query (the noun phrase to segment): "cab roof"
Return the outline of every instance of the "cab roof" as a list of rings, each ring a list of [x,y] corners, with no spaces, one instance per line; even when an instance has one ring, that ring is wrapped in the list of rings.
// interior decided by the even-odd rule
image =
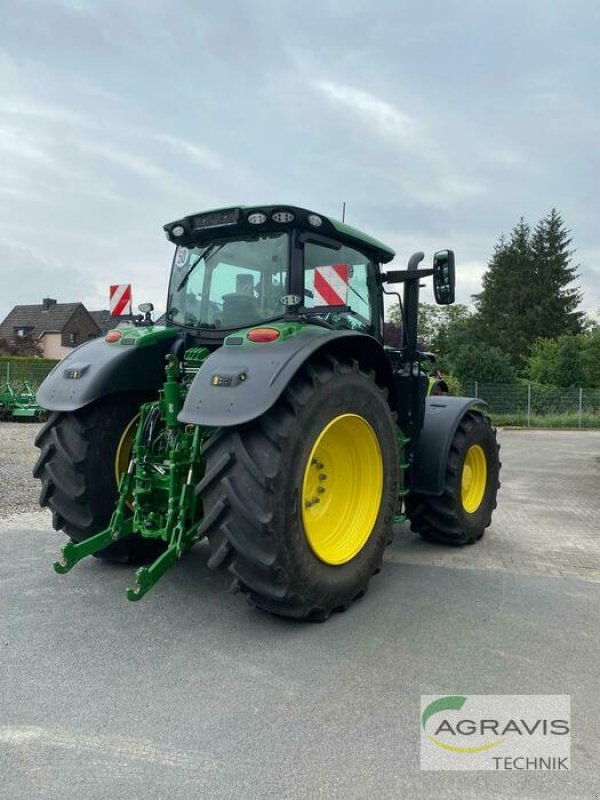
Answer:
[[[253,232],[296,229],[310,231],[356,247],[364,251],[379,263],[387,263],[395,257],[395,251],[380,241],[351,226],[333,218],[304,208],[288,205],[259,205],[255,206],[238,206],[208,210],[187,216],[163,226],[168,239],[174,243],[184,245],[199,244],[208,239],[213,239],[218,236],[237,235],[243,232]]]

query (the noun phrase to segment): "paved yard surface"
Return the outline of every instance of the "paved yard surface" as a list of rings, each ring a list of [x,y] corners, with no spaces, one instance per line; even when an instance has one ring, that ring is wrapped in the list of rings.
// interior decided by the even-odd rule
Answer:
[[[502,470],[498,506],[488,533],[473,547],[454,549],[423,542],[403,528],[388,551],[387,559],[405,563],[434,564],[457,568],[498,569],[515,573],[579,577],[586,580],[600,581],[600,431],[527,431],[505,430],[498,433],[501,449]]]
[[[484,538],[473,547],[453,548],[426,543],[410,532],[408,525],[397,527],[394,544],[386,551],[386,561],[471,569],[500,570],[514,573],[576,577],[600,583],[600,431],[582,431],[500,430],[498,434],[502,459],[501,486],[492,526]],[[36,424],[2,423],[0,429],[0,521],[13,528],[29,529],[50,526],[50,515],[37,506],[39,487],[30,474],[38,452],[33,446],[33,439],[40,427]]]
[[[323,625],[294,624],[249,609],[240,597],[224,593],[222,577],[206,569],[206,549],[201,545],[140,604],[127,603],[121,591],[130,583],[130,569],[89,560],[62,579],[49,566],[63,538],[50,529],[47,513],[35,512],[28,499],[36,490],[22,478],[18,507],[0,506],[0,744],[0,796],[11,800],[157,798],[515,798],[598,798],[600,792],[598,723],[600,699],[598,492],[600,484],[600,433],[501,432],[503,469],[499,510],[485,540],[472,547],[452,551],[421,542],[403,525],[387,555],[385,568],[364,599]],[[419,698],[420,694],[570,694],[573,720],[572,771],[560,773],[427,773],[419,770]],[[10,469],[31,469],[31,444],[20,425]]]

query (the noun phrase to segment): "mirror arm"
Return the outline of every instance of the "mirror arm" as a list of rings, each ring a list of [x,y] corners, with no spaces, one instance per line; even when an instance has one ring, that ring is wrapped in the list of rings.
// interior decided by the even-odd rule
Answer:
[[[422,278],[430,276],[434,274],[434,270],[430,268],[420,270],[416,269],[410,270],[400,270],[390,271],[381,275],[381,283],[397,283],[409,281],[419,280]]]

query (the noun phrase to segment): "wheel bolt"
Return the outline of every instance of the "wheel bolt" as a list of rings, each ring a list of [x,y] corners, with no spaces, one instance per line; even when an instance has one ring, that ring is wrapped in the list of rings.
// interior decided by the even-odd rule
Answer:
[[[312,500],[312,504],[318,504],[320,501],[321,500],[317,497],[313,497]]]
[[[320,486],[318,487],[317,488],[317,492],[318,494],[322,494],[326,491],[324,487]]]
[[[323,481],[327,479],[327,475],[324,473],[320,473],[318,477],[320,481]]]

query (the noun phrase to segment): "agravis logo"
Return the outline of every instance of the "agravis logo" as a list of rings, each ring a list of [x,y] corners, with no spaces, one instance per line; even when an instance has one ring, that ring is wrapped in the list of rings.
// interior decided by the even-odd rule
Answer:
[[[545,770],[569,769],[570,745],[570,698],[566,696],[520,695],[448,695],[439,697],[421,696],[421,765],[423,769],[512,769]]]
[[[464,696],[449,696],[439,698],[428,705],[422,714],[422,726],[424,731],[428,719],[432,716],[448,710],[462,710],[468,698]],[[505,738],[475,746],[460,747],[441,740],[430,734],[427,738],[435,745],[451,752],[473,753],[482,752],[498,746],[503,743]],[[456,734],[448,720],[444,719],[436,729],[435,734],[439,735],[442,731]],[[475,723],[471,720],[459,720],[456,731],[461,734],[467,734],[461,727],[465,721],[469,726],[468,733],[473,733],[472,727]]]

